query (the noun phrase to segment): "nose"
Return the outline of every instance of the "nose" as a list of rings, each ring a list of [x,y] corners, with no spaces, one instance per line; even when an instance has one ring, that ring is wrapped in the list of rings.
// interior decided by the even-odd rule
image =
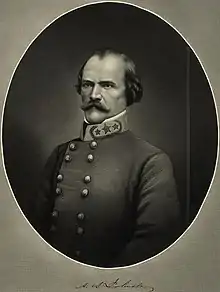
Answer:
[[[95,84],[93,87],[90,97],[91,100],[100,100],[102,99],[101,94],[101,89],[99,85],[100,84]]]

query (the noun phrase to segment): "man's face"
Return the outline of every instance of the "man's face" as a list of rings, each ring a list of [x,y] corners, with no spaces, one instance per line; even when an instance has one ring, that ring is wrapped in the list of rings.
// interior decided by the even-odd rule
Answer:
[[[90,58],[86,64],[83,71],[81,91],[82,100],[82,104],[81,108],[84,110],[86,119],[89,123],[95,124],[96,123],[100,123],[106,119],[115,115],[123,111],[126,107],[125,84],[124,80],[125,70],[125,64],[122,58],[119,56],[113,55],[108,55],[102,58],[96,55]]]

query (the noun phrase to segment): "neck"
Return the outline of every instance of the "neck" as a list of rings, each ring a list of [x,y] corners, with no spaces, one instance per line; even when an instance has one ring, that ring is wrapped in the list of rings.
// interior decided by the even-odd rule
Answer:
[[[127,114],[126,110],[124,110],[116,115],[105,120],[101,123],[97,124],[91,124],[87,121],[85,117],[84,118],[84,123],[80,134],[81,140],[88,141],[100,138],[114,134],[120,133],[125,131],[128,130]]]

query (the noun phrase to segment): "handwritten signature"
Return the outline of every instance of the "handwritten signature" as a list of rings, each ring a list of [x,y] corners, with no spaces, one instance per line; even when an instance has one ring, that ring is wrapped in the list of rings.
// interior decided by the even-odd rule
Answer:
[[[102,281],[98,283],[92,283],[86,282],[75,287],[76,289],[87,288],[97,288],[95,289],[102,288],[114,289],[119,288],[128,288],[143,289],[148,292],[152,292],[156,290],[153,287],[149,286],[146,285],[141,282],[139,283],[133,283],[132,280],[128,280],[125,282],[120,281],[120,278],[118,278],[114,281],[110,282]]]

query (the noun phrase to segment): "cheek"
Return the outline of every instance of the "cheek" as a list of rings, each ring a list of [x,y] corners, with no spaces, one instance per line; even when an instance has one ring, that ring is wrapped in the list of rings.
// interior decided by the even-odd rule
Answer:
[[[81,96],[82,102],[86,101],[88,99],[89,95],[88,93],[82,93]]]
[[[106,92],[105,97],[105,102],[109,104],[108,105],[114,108],[118,107],[117,106],[125,101],[126,101],[125,92],[126,91],[122,90],[120,91],[116,91]]]
[[[110,94],[106,94],[108,95],[105,95],[104,100],[105,100],[105,104],[112,110],[114,111],[114,110],[118,108],[119,104],[119,100],[117,95]]]

